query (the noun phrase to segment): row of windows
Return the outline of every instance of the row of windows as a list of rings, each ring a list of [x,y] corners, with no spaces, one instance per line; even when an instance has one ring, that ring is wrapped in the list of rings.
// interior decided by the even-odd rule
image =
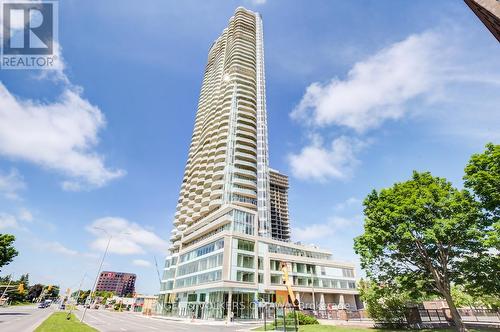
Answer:
[[[195,275],[195,276],[178,279],[177,279],[175,284],[176,288],[186,287],[215,281],[221,280],[222,276],[222,272],[221,270],[217,270],[215,271],[208,272],[201,274]]]
[[[170,268],[170,269],[164,271],[163,276],[162,280],[163,279],[164,280],[168,279],[172,279],[174,276],[175,270],[174,268]]]
[[[250,198],[236,194],[233,194],[232,196],[232,200],[238,202],[249,203],[255,205],[257,205],[257,200],[253,198]]]
[[[255,273],[251,272],[243,271],[237,271],[237,281],[246,282],[254,282],[254,277]]]
[[[254,234],[254,216],[253,214],[238,210],[234,210],[232,211],[233,219],[233,231],[238,232],[245,234],[252,235]]]
[[[254,282],[255,277],[255,273],[254,272],[242,271],[237,271],[236,280],[242,282]],[[262,273],[258,273],[258,282],[259,284],[263,284],[264,282],[264,274]]]
[[[171,266],[176,265],[177,261],[177,257],[173,257],[171,258],[166,260],[165,263],[165,268],[169,268]]]
[[[253,252],[254,250],[254,242],[240,239],[239,239],[237,241],[237,249],[240,250]]]
[[[173,281],[170,281],[166,282],[162,282],[161,287],[161,291],[163,291],[172,290],[173,288]]]
[[[238,254],[237,257],[237,265],[238,267],[249,268],[254,268],[254,257],[252,256],[240,254]]]
[[[329,259],[331,255],[308,251],[298,249],[290,247],[272,244],[268,244],[268,249],[270,253],[276,253],[305,257],[320,259]]]
[[[322,276],[345,277],[348,278],[354,278],[354,269],[319,266],[311,264],[298,263],[292,262],[291,265],[292,268],[290,272],[293,273],[297,273],[310,274],[315,275],[321,273]],[[270,269],[273,271],[280,271],[280,261],[274,260],[270,260]]]
[[[316,266],[311,264],[297,263],[293,262],[291,263],[292,267],[292,268],[290,272],[298,273],[302,273],[315,274],[316,268]],[[274,271],[280,271],[280,261],[272,260],[270,262],[270,269]]]
[[[251,177],[238,174],[234,174],[234,177],[237,178],[249,181],[256,183],[256,180],[255,179]]]
[[[354,281],[350,281],[333,279],[323,279],[303,277],[296,276],[292,276],[292,284],[298,286],[303,286],[323,288],[346,289],[355,289],[356,285]],[[282,275],[277,275],[271,274],[271,284],[277,284],[283,284]]]
[[[229,230],[231,225],[229,223],[224,225],[200,237],[196,238],[196,239],[185,244],[184,247],[185,248],[202,241],[203,240],[208,238],[225,230]]]
[[[177,276],[182,276],[188,274],[199,272],[216,267],[222,266],[223,262],[223,253],[219,253],[219,254],[208,257],[192,262],[179,266],[177,272]]]
[[[189,252],[180,256],[179,262],[181,263],[192,260],[196,258],[207,254],[220,249],[224,247],[224,239],[220,239],[216,241]]]

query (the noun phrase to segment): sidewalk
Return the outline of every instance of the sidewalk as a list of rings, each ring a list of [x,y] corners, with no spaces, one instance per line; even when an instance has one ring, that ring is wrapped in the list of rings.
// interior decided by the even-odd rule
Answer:
[[[318,319],[318,322],[322,325],[344,326],[361,327],[366,328],[370,328],[374,327],[374,323],[373,321],[368,319],[366,320],[348,320],[350,321],[342,320],[322,319]]]
[[[263,325],[263,321],[254,320],[250,321],[239,321],[229,322],[229,323],[225,320],[214,320],[194,319],[178,317],[172,317],[157,315],[151,316],[143,316],[145,317],[149,317],[153,319],[158,319],[174,321],[181,322],[188,324],[199,325],[224,326],[235,326],[254,328]]]

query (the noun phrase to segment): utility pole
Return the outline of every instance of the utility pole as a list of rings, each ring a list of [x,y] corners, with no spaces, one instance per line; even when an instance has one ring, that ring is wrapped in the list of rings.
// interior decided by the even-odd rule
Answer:
[[[75,304],[75,308],[77,304],[78,306],[78,301],[81,291],[81,287],[82,289],[83,282],[86,276],[86,272],[85,272],[81,280],[79,285],[77,294]],[[70,306],[70,308],[69,312],[67,316],[68,321],[71,317],[73,306]]]
[[[95,293],[100,273],[101,273],[102,267],[109,248],[113,236],[103,228],[95,227],[94,228],[102,231],[108,235],[109,237],[106,247],[99,266],[94,283],[93,288],[92,286],[91,294],[89,294],[90,300],[91,303],[92,301],[92,297]],[[87,310],[87,306],[85,304],[84,309],[80,322],[83,322]],[[130,233],[129,233],[125,231],[118,233],[118,235],[125,234],[129,234],[130,236]]]
[[[105,232],[109,237],[106,248],[102,257],[96,276],[91,292],[89,295],[90,299],[90,304],[92,301],[92,297],[95,292],[95,291],[100,273],[104,262],[104,260],[107,254],[112,237],[106,230],[102,229],[101,230]],[[82,314],[81,322],[85,321],[84,320],[87,309],[87,305],[84,305],[84,310]]]
[[[4,290],[0,298],[0,304],[2,304],[2,300],[4,299],[4,296],[7,291],[8,287],[9,289],[12,281],[12,275],[10,275],[9,278],[9,282],[5,289]]]

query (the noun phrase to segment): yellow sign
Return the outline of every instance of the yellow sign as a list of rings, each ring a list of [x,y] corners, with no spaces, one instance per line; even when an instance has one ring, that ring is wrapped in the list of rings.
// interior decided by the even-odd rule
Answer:
[[[281,304],[283,305],[288,303],[288,292],[286,291],[280,290],[276,290],[276,302],[277,304]]]

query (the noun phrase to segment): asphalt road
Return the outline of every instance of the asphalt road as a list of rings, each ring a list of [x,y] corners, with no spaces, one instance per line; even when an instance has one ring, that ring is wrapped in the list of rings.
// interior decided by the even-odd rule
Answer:
[[[88,309],[85,318],[85,323],[103,332],[131,332],[154,331],[158,332],[169,331],[176,332],[197,330],[201,332],[236,331],[247,331],[256,326],[244,326],[238,325],[222,326],[218,323],[197,321],[193,322],[177,321],[167,320],[147,317],[140,314],[125,312],[111,312],[104,310],[100,310]],[[74,313],[80,318],[83,310],[79,310]]]
[[[5,308],[1,307],[0,310],[0,331],[5,332],[25,332],[32,331],[46,319],[49,315],[55,311],[54,309],[50,308],[39,309],[36,305],[30,305],[26,306],[13,306]]]

